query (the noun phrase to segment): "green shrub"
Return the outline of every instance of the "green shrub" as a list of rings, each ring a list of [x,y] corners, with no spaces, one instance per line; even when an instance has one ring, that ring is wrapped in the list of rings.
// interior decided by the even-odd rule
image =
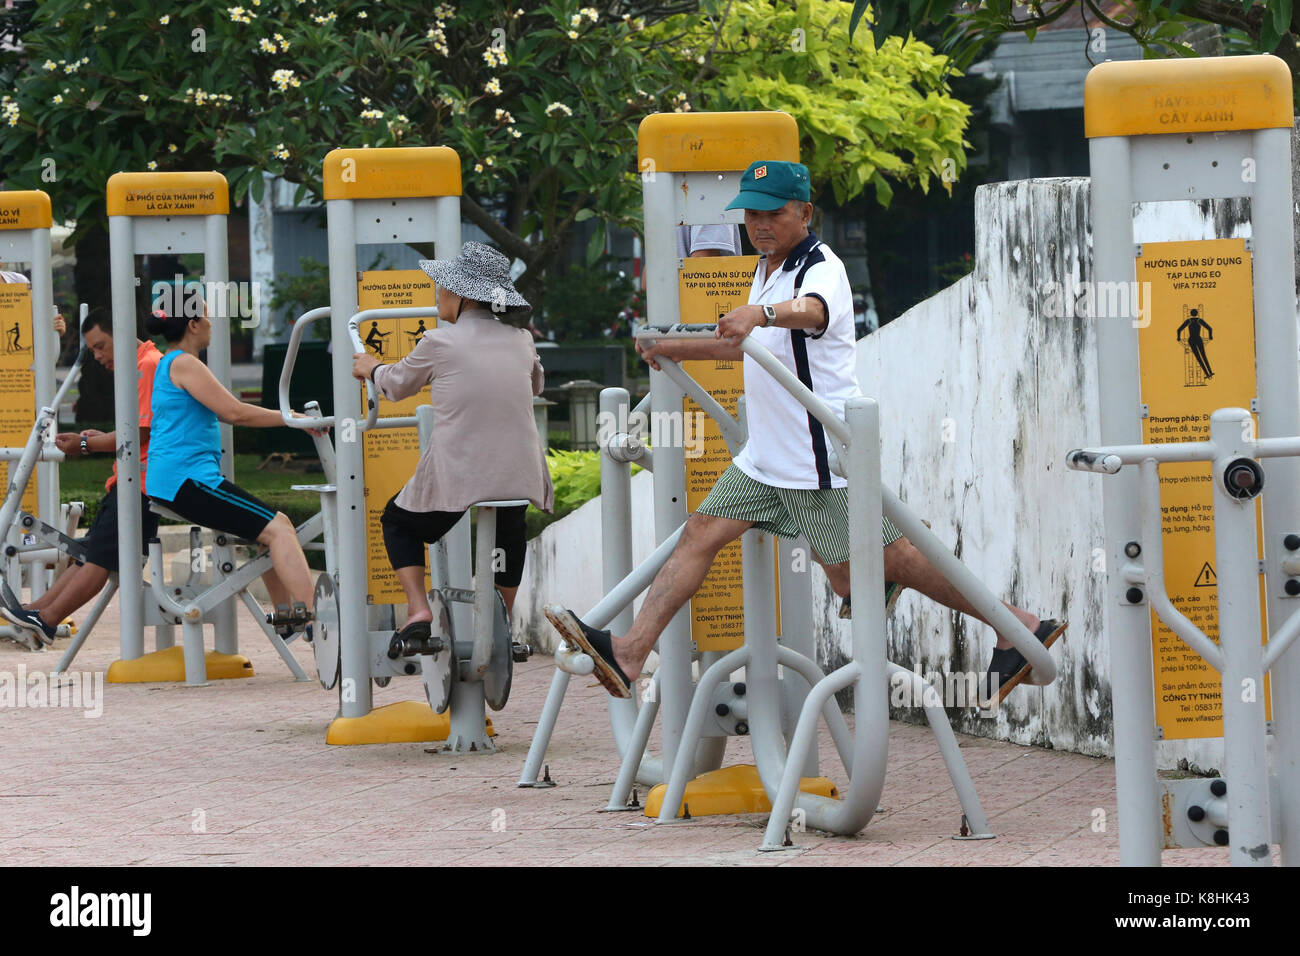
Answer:
[[[554,488],[554,505],[552,514],[548,515],[530,507],[527,514],[527,537],[531,539],[537,535],[547,526],[565,516],[599,495],[601,490],[601,460],[599,451],[566,451],[552,448],[547,455],[547,463]],[[641,470],[639,466],[632,465],[632,474]]]

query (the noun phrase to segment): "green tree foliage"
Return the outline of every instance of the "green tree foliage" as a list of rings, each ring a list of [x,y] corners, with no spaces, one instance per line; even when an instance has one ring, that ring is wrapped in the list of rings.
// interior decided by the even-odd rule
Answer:
[[[1236,52],[1273,53],[1287,62],[1294,77],[1300,78],[1300,5],[1290,0],[1125,0],[1119,3],[1096,0],[1042,0],[1026,3],[1004,0],[968,3],[963,0],[916,0],[870,4],[865,0],[855,0],[851,27],[855,30],[861,18],[866,18],[878,42],[888,36],[906,37],[930,25],[944,29],[944,50],[958,66],[965,66],[1005,33],[1025,33],[1031,40],[1038,29],[1050,25],[1072,10],[1082,13],[1085,18],[1134,37],[1149,58],[1197,55],[1185,38],[1187,28],[1200,24],[1215,24],[1224,31],[1228,46]]]
[[[322,157],[335,146],[449,145],[460,153],[464,177],[463,214],[504,251],[528,265],[520,291],[539,298],[542,279],[585,219],[638,228],[642,195],[634,161],[637,125],[651,111],[786,108],[799,120],[816,183],[844,201],[869,187],[887,201],[892,183],[951,178],[963,167],[964,105],[952,99],[943,81],[944,60],[922,45],[846,39],[849,3],[803,0],[793,4],[727,0],[552,0],[548,2],[369,0],[194,0],[163,7],[43,0],[22,38],[24,62],[0,105],[0,165],[8,188],[47,188],[61,217],[76,217],[79,237],[104,226],[103,188],[109,175],[120,170],[217,168],[227,176],[236,202],[261,193],[264,171],[301,185],[300,193],[320,198]],[[587,249],[590,264],[603,252],[603,230],[597,229]]]
[[[837,204],[848,202],[871,186],[881,204],[887,204],[893,192],[892,182],[919,185],[924,192],[935,178],[947,189],[965,167],[963,134],[970,114],[969,106],[951,97],[947,82],[950,64],[924,43],[886,36],[876,42],[866,30],[850,39],[847,29],[853,5],[835,0],[805,0],[779,4],[752,0],[727,4],[725,15],[670,19],[657,28],[664,33],[687,26],[680,47],[701,66],[691,85],[704,108],[720,110],[769,109],[788,111],[798,121],[801,137],[801,154],[817,187],[829,186]]]

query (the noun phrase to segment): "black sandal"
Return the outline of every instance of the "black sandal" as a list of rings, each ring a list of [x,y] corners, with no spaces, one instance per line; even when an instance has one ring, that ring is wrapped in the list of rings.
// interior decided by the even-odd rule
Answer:
[[[631,697],[630,680],[615,661],[610,632],[592,628],[580,621],[572,611],[556,605],[549,605],[544,608],[546,616],[563,638],[578,646],[591,657],[595,665],[594,675],[604,688],[613,696],[626,699]]]
[[[436,648],[432,646],[432,621],[417,621],[408,624],[393,635],[389,647],[388,655],[390,659],[436,653],[441,649],[441,644]]]

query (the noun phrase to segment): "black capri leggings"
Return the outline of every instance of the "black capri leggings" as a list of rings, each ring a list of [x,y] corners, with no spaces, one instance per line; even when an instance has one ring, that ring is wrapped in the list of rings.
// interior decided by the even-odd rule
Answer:
[[[381,518],[384,541],[391,566],[395,569],[414,566],[426,567],[426,547],[440,540],[463,516],[465,512],[410,512],[395,505],[395,496],[387,504]],[[525,553],[525,517],[527,505],[497,508],[496,545],[505,555],[505,567],[495,574],[495,585],[507,588],[518,587],[522,578]]]

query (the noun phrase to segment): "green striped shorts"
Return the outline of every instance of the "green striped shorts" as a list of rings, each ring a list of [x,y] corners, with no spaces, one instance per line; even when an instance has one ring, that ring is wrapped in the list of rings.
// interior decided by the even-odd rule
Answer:
[[[846,488],[818,489],[793,489],[770,486],[753,479],[733,463],[719,478],[706,498],[697,509],[697,513],[753,523],[757,528],[785,538],[805,537],[820,560],[827,564],[838,564],[849,560],[849,521]],[[885,547],[902,536],[894,524],[882,514],[882,543]]]

